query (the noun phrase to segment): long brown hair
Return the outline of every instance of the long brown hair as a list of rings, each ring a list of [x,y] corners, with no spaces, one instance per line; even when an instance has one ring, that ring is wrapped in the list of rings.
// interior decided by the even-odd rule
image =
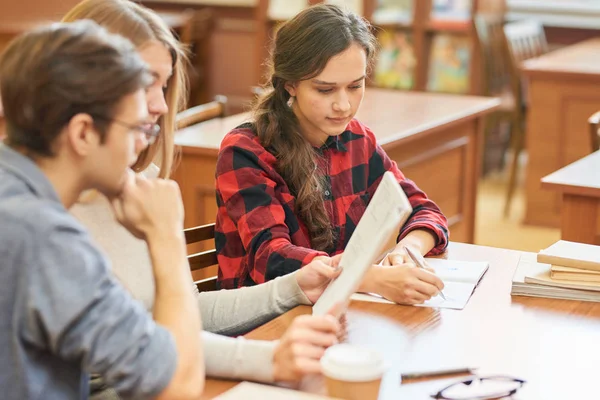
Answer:
[[[187,79],[185,71],[185,65],[187,58],[184,48],[176,39],[159,16],[147,8],[128,0],[84,0],[79,3],[64,16],[63,22],[70,22],[83,19],[91,19],[111,32],[121,35],[128,39],[139,49],[151,41],[157,41],[163,44],[170,52],[173,64],[173,73],[167,84],[165,98],[169,111],[157,121],[161,127],[161,133],[155,142],[140,154],[136,163],[132,168],[138,172],[144,170],[154,161],[160,160],[160,170],[159,177],[168,178],[172,172],[175,155],[174,137],[175,127],[175,115],[181,110],[185,109],[185,103],[187,96]]]
[[[270,70],[265,94],[257,103],[254,110],[256,128],[261,144],[277,157],[277,169],[296,198],[295,211],[305,223],[310,234],[312,247],[323,251],[333,244],[334,234],[323,202],[323,173],[317,169],[317,153],[301,133],[299,123],[291,108],[287,105],[290,95],[285,88],[285,84],[313,78],[321,73],[330,59],[356,43],[363,47],[370,65],[374,56],[376,42],[368,22],[354,13],[344,11],[335,5],[327,4],[320,4],[306,9],[281,26],[277,33],[269,64]]]

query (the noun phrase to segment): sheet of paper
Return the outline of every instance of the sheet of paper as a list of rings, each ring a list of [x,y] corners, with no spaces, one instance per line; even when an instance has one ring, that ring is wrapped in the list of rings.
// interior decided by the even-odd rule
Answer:
[[[426,258],[427,263],[443,281],[445,286],[443,292],[446,297],[446,301],[439,295],[432,298],[428,301],[418,306],[425,307],[432,307],[454,309],[460,310],[465,307],[475,288],[490,265],[486,262],[476,262],[453,260],[430,258]],[[378,302],[390,304],[394,303],[374,293],[356,293],[350,298],[354,300]]]
[[[451,282],[459,282],[477,284],[487,270],[489,265],[487,262],[477,262],[453,260],[430,258],[426,258],[427,265],[435,270],[436,273],[444,283]]]
[[[243,400],[250,399],[273,400],[287,399],[292,400],[318,400],[333,399],[329,397],[287,389],[248,382],[242,382],[214,399],[221,400]]]
[[[389,238],[397,236],[399,229],[406,221],[412,212],[412,208],[408,199],[393,174],[388,171],[384,175],[377,189],[352,235],[345,249],[340,261],[342,272],[327,288],[313,307],[313,315],[324,315],[337,305],[346,305],[350,297],[358,288],[366,271],[376,260],[378,256],[382,253]]]
[[[422,304],[415,305],[421,307],[443,308],[461,310],[465,307],[472,294],[475,287],[475,284],[457,282],[445,282],[444,293],[446,300],[445,300],[439,295],[434,297]],[[376,302],[390,304],[397,304],[376,294],[370,293],[355,293],[351,298],[352,300]]]

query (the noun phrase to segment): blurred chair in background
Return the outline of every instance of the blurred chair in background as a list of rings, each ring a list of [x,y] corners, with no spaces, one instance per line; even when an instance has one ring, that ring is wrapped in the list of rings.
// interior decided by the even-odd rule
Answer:
[[[524,146],[526,107],[527,98],[525,85],[521,77],[521,63],[526,60],[544,54],[549,50],[542,25],[535,21],[520,21],[504,24],[501,18],[494,15],[479,14],[475,16],[474,20],[480,48],[483,58],[483,94],[489,96],[498,96],[501,100],[500,109],[489,119],[486,128],[486,135],[501,122],[510,122],[510,138],[511,160],[504,212],[504,216],[509,216],[511,204],[517,181],[519,162],[519,158]]]

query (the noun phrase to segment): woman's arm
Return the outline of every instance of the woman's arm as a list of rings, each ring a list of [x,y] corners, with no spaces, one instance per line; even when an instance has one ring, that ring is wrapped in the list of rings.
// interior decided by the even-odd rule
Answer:
[[[448,242],[448,226],[446,218],[438,206],[412,181],[406,178],[397,165],[377,143],[374,134],[364,126],[366,135],[372,148],[368,163],[369,172],[368,191],[371,196],[375,193],[383,175],[387,171],[392,172],[398,181],[409,200],[413,210],[409,218],[400,231],[397,239],[398,243],[413,245],[424,254],[433,255],[441,254],[446,249]],[[429,240],[433,238],[433,243]]]
[[[319,257],[300,270],[257,286],[211,292],[197,293],[196,298],[203,322],[205,330],[226,335],[238,335],[249,331],[299,305],[311,305],[316,302],[331,280],[337,277],[341,271],[338,267],[341,256],[323,259]]]
[[[317,374],[321,372],[319,360],[328,347],[338,342],[338,338],[343,334],[341,324],[330,315],[324,316],[301,315],[295,318],[279,341],[267,341],[247,340],[243,337],[233,338],[224,337],[207,332],[202,333],[205,346],[205,363],[208,376],[242,380],[250,380],[264,382],[297,382],[304,376],[308,374]]]
[[[203,323],[203,328],[207,331],[224,335],[233,336],[243,334],[261,325],[295,307],[302,304],[308,305],[312,304],[297,283],[296,272],[256,286],[209,292],[198,292],[196,296],[197,301]]]

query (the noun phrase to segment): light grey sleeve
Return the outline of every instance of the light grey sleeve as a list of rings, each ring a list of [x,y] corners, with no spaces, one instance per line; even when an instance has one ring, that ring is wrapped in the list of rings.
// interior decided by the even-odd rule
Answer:
[[[242,337],[232,338],[218,335],[204,331],[202,335],[204,343],[204,353],[206,370],[207,376],[212,377],[233,379],[240,380],[249,380],[269,383],[273,382],[273,356],[277,341],[268,341],[248,340]]]
[[[230,290],[196,293],[204,329],[210,332],[232,336],[245,333],[259,326],[299,305],[308,305],[312,304],[299,287],[295,276],[296,272],[259,285]]]
[[[138,302],[134,301],[126,291],[111,275],[106,261],[102,255],[91,243],[87,234],[72,227],[63,226],[46,233],[44,238],[31,238],[32,246],[29,250],[38,254],[36,264],[32,265],[26,300],[22,308],[26,327],[23,331],[29,343],[47,350],[65,360],[70,360],[80,365],[83,370],[98,373],[123,396],[139,399],[154,398],[168,385],[176,369],[177,355],[173,337],[167,330],[156,324]]]

